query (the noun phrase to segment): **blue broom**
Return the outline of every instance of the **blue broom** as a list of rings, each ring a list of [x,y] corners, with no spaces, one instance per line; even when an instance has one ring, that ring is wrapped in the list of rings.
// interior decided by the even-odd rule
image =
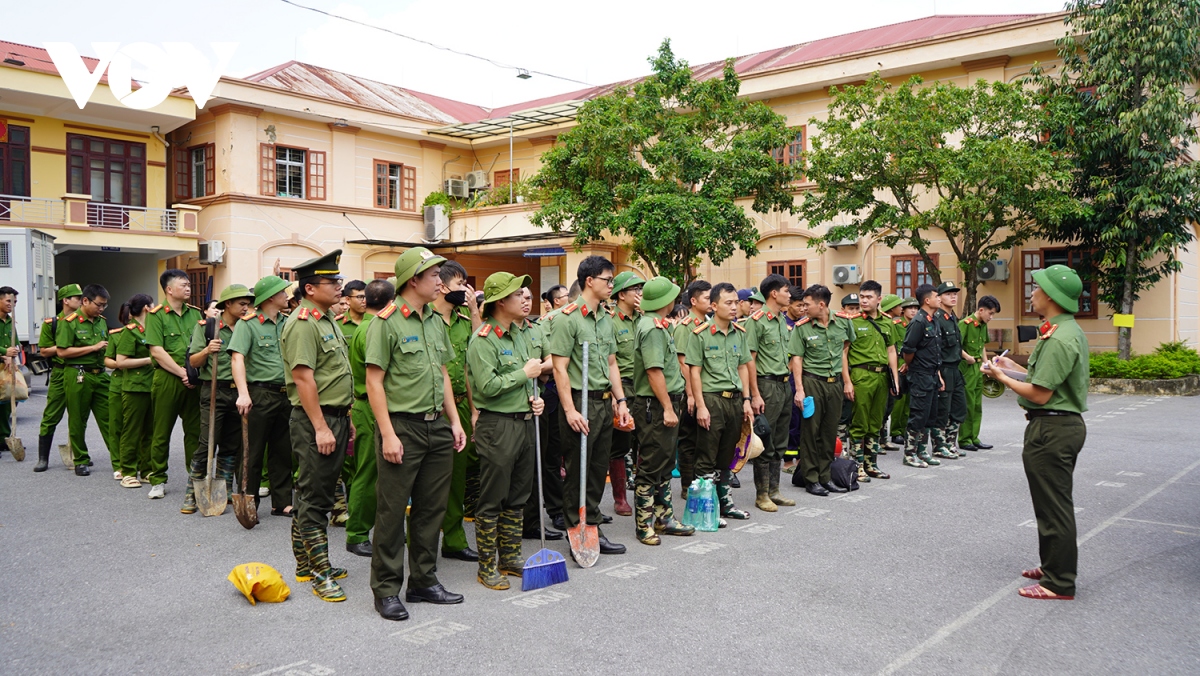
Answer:
[[[540,589],[568,581],[568,573],[565,559],[560,553],[545,548],[544,501],[542,489],[542,466],[540,446],[540,416],[535,416],[535,473],[538,479],[537,486],[539,509],[539,533],[541,537],[541,549],[526,561],[522,575],[522,592]],[[537,380],[533,378],[534,396],[537,397]]]

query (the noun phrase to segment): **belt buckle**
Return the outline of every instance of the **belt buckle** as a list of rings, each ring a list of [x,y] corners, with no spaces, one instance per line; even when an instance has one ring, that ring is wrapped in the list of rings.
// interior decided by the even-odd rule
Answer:
[[[833,376],[829,376],[825,378],[827,383],[832,383],[836,382],[836,378]]]
[[[532,412],[528,412],[523,415],[522,420],[527,421],[531,420],[533,416]]]
[[[424,421],[428,422],[431,421],[436,420],[438,416],[438,412],[428,412],[424,414]]]

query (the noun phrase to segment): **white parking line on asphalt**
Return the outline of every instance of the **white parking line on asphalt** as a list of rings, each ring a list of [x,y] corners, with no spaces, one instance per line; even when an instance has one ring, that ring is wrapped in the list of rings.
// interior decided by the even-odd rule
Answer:
[[[265,676],[306,664],[309,663],[305,660],[264,671],[251,675],[254,676]]]
[[[1200,530],[1200,526],[1196,526],[1181,524],[1168,523],[1146,520],[1126,518],[1120,520],[1140,523],[1178,528],[1183,528],[1195,530]]]
[[[441,621],[440,619],[435,619],[424,622],[390,634],[389,636],[394,637],[422,628],[431,624]]]

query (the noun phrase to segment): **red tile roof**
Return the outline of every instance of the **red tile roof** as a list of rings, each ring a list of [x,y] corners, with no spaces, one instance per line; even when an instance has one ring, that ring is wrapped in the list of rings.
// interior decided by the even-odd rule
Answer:
[[[55,75],[60,73],[46,50],[42,48],[0,40],[0,62],[11,56],[25,62],[23,66],[10,66],[4,63],[1,67],[15,67]],[[90,72],[94,72],[99,63],[98,59],[86,56],[81,57]],[[100,82],[107,84],[107,73],[101,78]]]

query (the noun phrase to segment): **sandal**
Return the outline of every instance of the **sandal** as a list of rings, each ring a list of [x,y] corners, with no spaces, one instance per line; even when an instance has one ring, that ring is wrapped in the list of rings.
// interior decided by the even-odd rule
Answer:
[[[1039,585],[1032,585],[1018,590],[1019,595],[1026,598],[1041,600],[1074,600],[1074,596],[1062,595],[1057,594]]]
[[[277,516],[294,517],[294,511],[292,506],[287,506],[280,508],[271,508],[271,514]]]
[[[1039,580],[1043,577],[1043,573],[1041,567],[1036,567],[1032,569],[1023,570],[1021,575],[1026,578],[1035,580]]]

